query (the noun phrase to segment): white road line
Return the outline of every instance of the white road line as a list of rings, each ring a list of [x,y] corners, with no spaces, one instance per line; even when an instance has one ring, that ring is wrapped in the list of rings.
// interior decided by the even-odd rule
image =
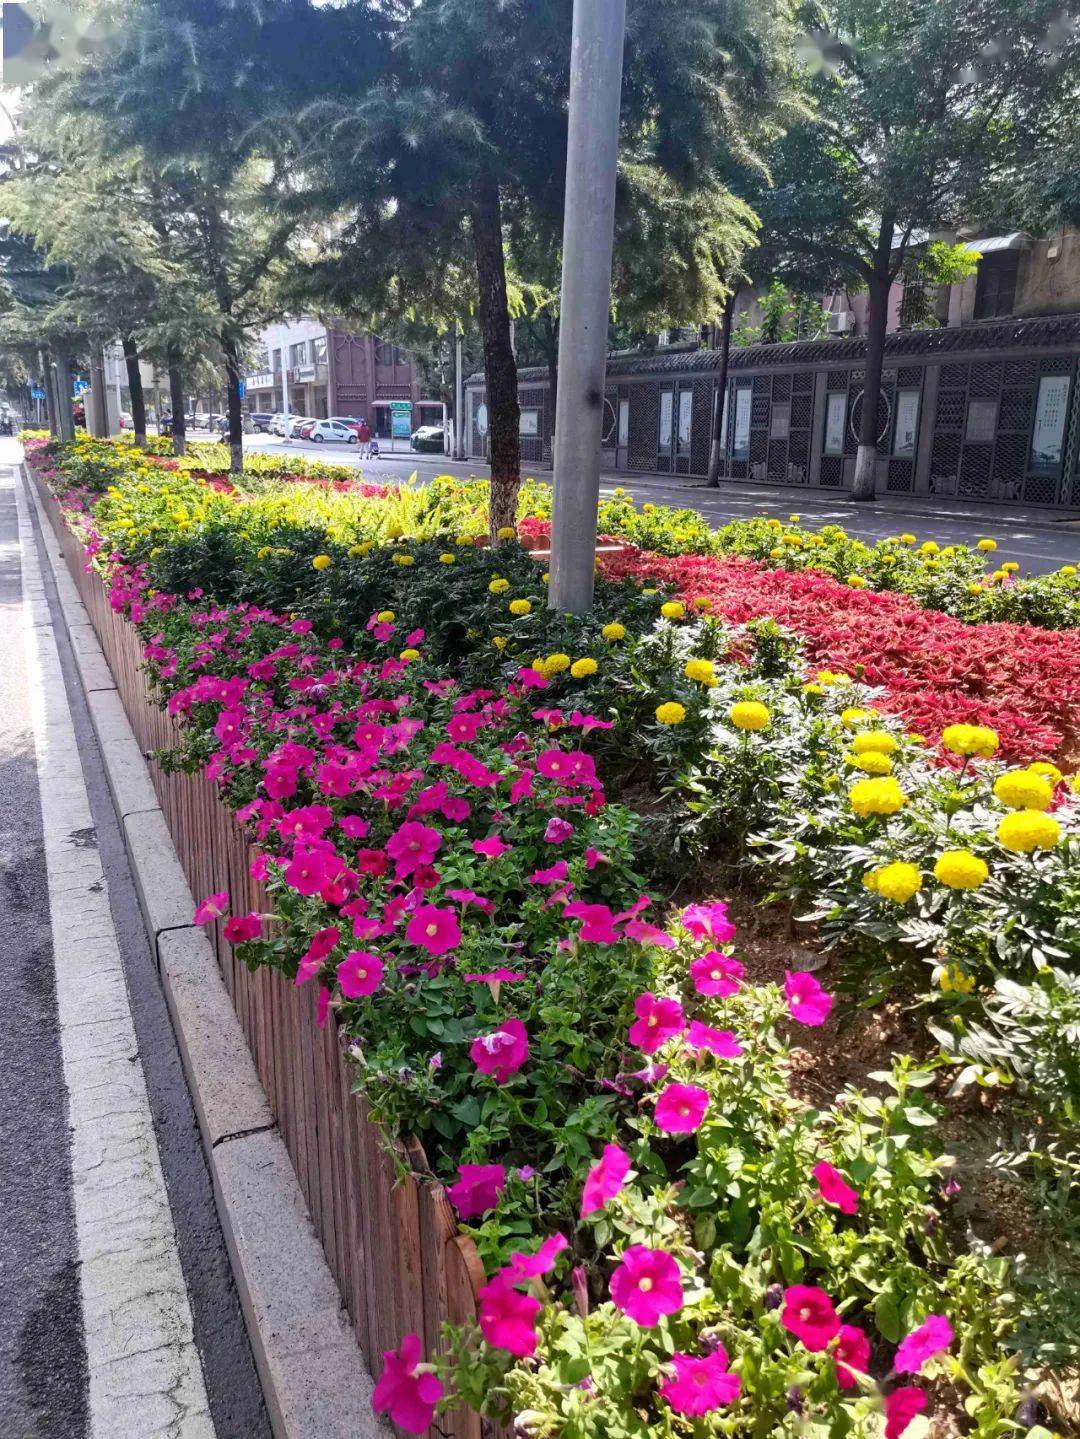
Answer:
[[[37,756],[52,929],[62,1061],[69,1105],[74,1198],[89,1379],[90,1439],[215,1439],[155,1136],[123,971],[71,717],[22,481],[16,476],[29,699]]]

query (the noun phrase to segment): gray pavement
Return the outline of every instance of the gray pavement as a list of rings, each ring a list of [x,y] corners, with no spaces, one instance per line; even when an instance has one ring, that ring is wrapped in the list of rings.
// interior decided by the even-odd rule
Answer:
[[[269,1439],[270,1433],[173,1031],[145,932],[118,824],[48,568],[40,564],[45,540],[24,506],[20,549],[12,487],[15,446],[0,441],[0,774],[0,853],[3,857],[4,900],[0,942],[0,1068],[6,1091],[0,1111],[0,1200],[6,1217],[0,1235],[0,1433],[7,1439],[144,1439],[160,1434],[185,1439]]]
[[[1047,573],[1066,563],[1080,563],[1080,520],[1011,506],[927,498],[920,500],[891,494],[872,503],[856,504],[844,496],[817,489],[726,483],[714,490],[695,479],[608,471],[602,477],[603,494],[620,485],[638,500],[694,509],[716,527],[730,520],[763,515],[784,519],[797,512],[810,527],[834,522],[868,542],[905,531],[943,543],[968,543],[987,535],[999,540],[995,563],[1012,558],[1020,564],[1022,573]],[[274,454],[290,454],[355,466],[369,480],[385,484],[403,480],[414,470],[424,484],[441,472],[463,477],[488,475],[487,466],[476,461],[454,462],[445,457],[401,452],[361,462],[354,447],[283,440],[273,436],[255,435],[244,438],[247,448]],[[536,468],[535,478],[551,480],[551,470]]]

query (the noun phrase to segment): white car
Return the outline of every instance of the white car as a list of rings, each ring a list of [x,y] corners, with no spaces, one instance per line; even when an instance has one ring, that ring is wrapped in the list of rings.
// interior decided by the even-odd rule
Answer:
[[[337,420],[329,419],[315,422],[308,437],[312,441],[316,443],[323,443],[329,441],[350,444],[358,444],[357,434],[353,429]]]
[[[272,416],[269,423],[269,432],[282,438],[285,434],[285,415],[281,412],[275,412]]]

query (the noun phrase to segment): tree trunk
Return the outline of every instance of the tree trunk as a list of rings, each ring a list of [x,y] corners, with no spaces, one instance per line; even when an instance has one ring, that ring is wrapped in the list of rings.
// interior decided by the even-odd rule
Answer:
[[[75,429],[72,401],[73,383],[73,368],[70,355],[62,354],[57,363],[57,388],[58,422],[61,440],[69,443],[74,439]]]
[[[45,393],[47,421],[50,433],[53,438],[60,438],[56,402],[56,395],[52,365],[51,354],[47,348],[43,348],[39,353],[39,363],[41,368]]]
[[[473,202],[472,219],[479,293],[479,314],[482,337],[489,427],[490,488],[489,531],[493,543],[500,528],[516,528],[516,505],[520,482],[520,413],[517,388],[517,366],[510,338],[500,196],[495,176],[485,176],[480,182]]]
[[[123,339],[122,346],[128,380],[135,445],[146,448],[146,421],[145,400],[141,378],[138,353],[134,340],[129,336]]]
[[[875,500],[878,429],[878,410],[888,313],[888,303],[891,275],[890,266],[896,215],[888,211],[883,217],[873,259],[873,271],[868,283],[868,315],[867,348],[857,455],[851,498],[856,501]]]
[[[242,416],[240,358],[236,341],[230,337],[222,341],[225,358],[227,384],[226,407],[228,422],[228,440],[230,451],[230,474],[240,474],[243,469],[243,427]]]
[[[708,487],[718,488],[725,443],[724,427],[731,337],[736,291],[734,286],[726,297],[722,311],[719,348],[720,356],[717,378],[717,396],[707,482]]]
[[[174,453],[178,456],[184,455],[186,448],[186,408],[180,354],[174,347],[170,347],[167,357],[170,398],[170,405],[172,413],[172,433]]]

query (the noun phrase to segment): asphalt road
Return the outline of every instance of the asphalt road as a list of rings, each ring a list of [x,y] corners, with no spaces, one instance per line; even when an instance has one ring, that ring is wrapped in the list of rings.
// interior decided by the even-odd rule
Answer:
[[[868,542],[906,530],[944,544],[972,541],[990,535],[1000,543],[995,563],[1010,559],[1019,562],[1022,573],[1045,573],[1080,560],[1080,520],[1058,520],[1045,513],[1027,512],[1017,507],[887,495],[869,504],[856,504],[846,497],[815,489],[729,484],[715,490],[688,478],[607,472],[602,477],[603,494],[621,485],[638,500],[695,509],[717,527],[732,519],[764,515],[785,519],[795,512],[811,527],[835,522]],[[443,472],[463,477],[487,475],[487,466],[479,462],[454,462],[445,457],[410,453],[405,449],[361,462],[354,446],[287,441],[266,434],[244,437],[247,448],[269,453],[297,455],[355,466],[366,478],[382,483],[404,480],[415,470],[422,483]],[[538,469],[535,476],[551,480],[550,470]]]
[[[21,558],[11,476],[0,457],[0,828],[0,879],[3,898],[0,937],[0,1167],[0,1436],[11,1439],[107,1439],[91,1410],[72,1161],[73,1132],[65,1083],[38,768],[25,654]],[[80,757],[93,823],[82,838],[100,857],[159,1155],[209,1408],[218,1439],[269,1439],[270,1429],[231,1273],[176,1042],[146,935],[122,839],[47,565],[44,584],[72,719],[68,742]],[[46,541],[35,527],[37,552]]]

